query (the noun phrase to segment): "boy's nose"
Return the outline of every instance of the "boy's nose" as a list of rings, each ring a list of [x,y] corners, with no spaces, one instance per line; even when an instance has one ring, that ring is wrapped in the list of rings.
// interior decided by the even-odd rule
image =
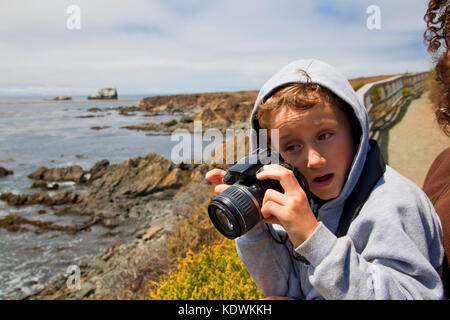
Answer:
[[[322,166],[326,163],[326,159],[316,150],[312,149],[308,150],[307,168],[312,169],[316,168],[320,168]]]

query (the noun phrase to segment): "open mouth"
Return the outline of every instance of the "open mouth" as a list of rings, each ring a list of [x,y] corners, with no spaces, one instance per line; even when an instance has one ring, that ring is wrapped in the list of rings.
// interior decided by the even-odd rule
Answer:
[[[334,175],[335,174],[326,174],[322,176],[319,176],[313,179],[314,184],[320,187],[324,187],[328,185],[332,182]]]

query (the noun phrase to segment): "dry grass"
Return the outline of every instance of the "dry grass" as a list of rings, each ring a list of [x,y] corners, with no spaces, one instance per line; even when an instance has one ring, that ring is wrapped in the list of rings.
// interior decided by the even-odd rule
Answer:
[[[361,84],[365,84],[367,83],[374,82],[387,79],[392,77],[397,75],[395,74],[391,75],[383,75],[368,77],[364,77],[349,79],[349,81],[353,88],[357,88],[354,90],[356,90],[361,87]]]

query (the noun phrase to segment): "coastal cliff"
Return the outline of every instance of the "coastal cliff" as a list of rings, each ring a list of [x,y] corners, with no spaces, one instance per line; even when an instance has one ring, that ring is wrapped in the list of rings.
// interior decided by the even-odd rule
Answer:
[[[202,121],[203,129],[215,128],[223,132],[228,128],[248,128],[248,121],[250,117],[254,102],[257,96],[258,91],[242,91],[238,92],[224,92],[180,95],[154,96],[142,99],[138,105],[137,110],[146,111],[148,116],[161,115],[180,115],[183,117],[177,122],[163,123],[159,124],[151,123],[144,123],[133,126],[125,127],[129,129],[148,131],[161,131],[172,132],[176,129],[186,129],[193,133],[193,121]]]

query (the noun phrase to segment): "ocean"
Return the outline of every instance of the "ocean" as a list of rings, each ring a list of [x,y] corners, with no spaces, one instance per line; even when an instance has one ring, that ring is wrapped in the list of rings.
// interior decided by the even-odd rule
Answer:
[[[0,193],[12,193],[19,194],[36,193],[39,189],[29,189],[33,181],[26,176],[42,165],[49,168],[79,165],[85,170],[89,170],[98,160],[108,159],[111,164],[116,164],[130,157],[142,156],[155,151],[170,160],[171,150],[178,141],[171,141],[171,137],[166,135],[147,136],[146,132],[124,129],[120,127],[146,122],[163,122],[174,118],[179,120],[180,116],[162,116],[144,117],[145,112],[133,112],[134,116],[122,116],[116,109],[105,112],[89,112],[88,108],[101,108],[137,105],[143,96],[128,96],[116,101],[88,100],[84,98],[75,98],[71,101],[44,101],[40,98],[30,97],[0,97],[0,166],[13,170],[15,174],[0,178]],[[33,233],[33,227],[26,225],[31,230],[26,232],[12,232],[0,227],[0,299],[19,299],[41,289],[46,283],[64,274],[68,266],[91,262],[115,241],[115,237],[100,237],[109,230],[101,226],[94,225],[90,231],[83,231],[72,236],[60,231],[51,231],[40,234]],[[59,216],[53,215],[51,208],[37,205],[17,207],[8,206],[5,202],[0,201],[0,219],[12,214],[19,215],[30,220],[51,221],[61,225],[86,221],[90,218],[73,215]],[[68,189],[81,194],[85,189],[72,182],[62,182],[58,191],[48,191],[52,194]],[[101,130],[91,130],[93,126],[107,127]],[[37,212],[41,209],[46,210],[45,215]],[[91,115],[95,117],[79,117]]]

